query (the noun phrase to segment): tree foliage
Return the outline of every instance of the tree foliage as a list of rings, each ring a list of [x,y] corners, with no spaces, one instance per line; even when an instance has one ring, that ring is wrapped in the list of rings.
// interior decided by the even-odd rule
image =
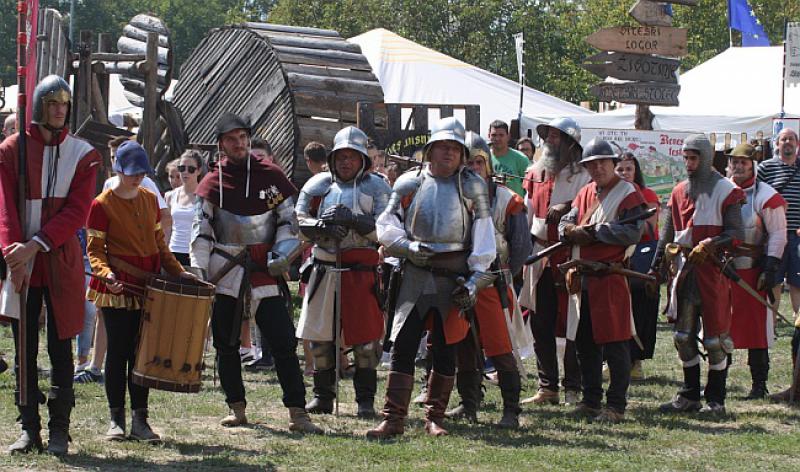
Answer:
[[[592,100],[587,89],[599,79],[579,67],[583,60],[595,51],[583,41],[586,36],[603,27],[636,24],[626,13],[636,0],[463,0],[253,0],[76,0],[75,31],[109,32],[118,37],[123,26],[137,13],[151,13],[165,20],[173,35],[177,65],[181,64],[210,29],[240,21],[259,21],[333,29],[345,37],[351,37],[375,28],[383,27],[428,47],[509,78],[516,79],[517,70],[513,34],[524,31],[526,42],[524,54],[527,85],[573,102]],[[723,51],[729,45],[730,37],[727,27],[727,2],[720,0],[700,0],[696,7],[674,6],[674,25],[689,28],[688,54],[681,62],[685,71]],[[785,21],[800,21],[800,2],[781,0],[749,0],[759,18],[762,22],[773,45],[782,43]],[[0,0],[0,79],[7,84],[15,81],[15,0]],[[41,5],[56,8],[66,15],[69,11],[70,0],[40,0]],[[733,42],[738,45],[741,37],[734,31]]]

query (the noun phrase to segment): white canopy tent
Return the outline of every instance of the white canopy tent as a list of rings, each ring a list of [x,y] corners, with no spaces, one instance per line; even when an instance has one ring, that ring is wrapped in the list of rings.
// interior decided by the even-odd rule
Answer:
[[[347,40],[359,45],[379,80],[387,103],[464,104],[480,104],[481,132],[485,133],[491,121],[498,119],[508,122],[518,117],[520,88],[518,83],[453,58],[404,38],[381,27]],[[590,116],[596,113],[529,87],[525,87],[523,98],[523,115],[541,117],[545,120],[559,116]]]
[[[681,89],[679,98],[681,105],[677,107],[650,107],[655,116],[653,126],[655,130],[695,131],[738,134],[744,132],[753,137],[759,130],[768,136],[772,134],[773,119],[780,117],[782,79],[783,71],[783,46],[769,47],[738,47],[730,48],[680,76]],[[627,106],[610,112],[586,116],[582,115],[573,116],[583,128],[633,129],[635,106]],[[785,89],[785,117],[794,118],[800,117],[800,86]],[[534,118],[523,119],[522,129],[533,128],[539,121]]]

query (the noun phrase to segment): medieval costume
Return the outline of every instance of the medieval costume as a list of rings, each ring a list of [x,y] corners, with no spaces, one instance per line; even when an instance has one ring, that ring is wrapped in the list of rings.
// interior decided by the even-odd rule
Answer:
[[[239,354],[241,321],[244,310],[250,310],[270,347],[283,393],[283,403],[290,411],[290,430],[320,433],[320,429],[311,423],[305,410],[305,389],[297,355],[293,323],[287,306],[289,296],[283,274],[300,251],[297,222],[294,212],[295,188],[278,167],[249,153],[250,126],[244,119],[232,114],[225,114],[218,120],[216,129],[221,148],[227,135],[248,141],[241,156],[225,156],[203,179],[195,193],[200,199],[195,216],[190,254],[192,265],[206,272],[210,282],[216,285],[216,295],[211,322],[221,386],[233,414],[221,420],[224,426],[236,426],[247,423],[245,412],[246,402]],[[236,132],[245,132],[240,138]]]
[[[356,368],[353,378],[359,417],[374,417],[374,399],[377,381],[376,369],[380,358],[380,341],[384,328],[384,319],[377,297],[377,267],[379,260],[376,241],[375,220],[386,208],[391,189],[383,178],[369,171],[371,163],[366,150],[367,136],[354,126],[338,131],[328,158],[329,171],[316,174],[302,187],[296,209],[302,237],[315,242],[312,256],[304,270],[310,272],[296,337],[311,341],[311,351],[314,357],[314,398],[305,408],[311,413],[332,413],[335,394],[336,361],[338,338],[353,349]],[[362,161],[346,177],[337,172],[337,159],[348,158],[341,153],[347,149],[355,151]],[[338,272],[341,283],[337,288],[337,256],[342,272]],[[335,309],[338,302],[341,307],[341,314]]]
[[[463,166],[467,150],[464,145],[465,129],[455,118],[443,118],[433,127],[431,137],[424,150],[428,165],[405,173],[396,182],[388,205],[377,221],[378,240],[386,247],[387,254],[404,257],[403,277],[398,295],[391,336],[393,348],[382,423],[367,433],[368,437],[385,438],[403,434],[412,389],[415,357],[422,332],[429,328],[433,355],[433,369],[430,375],[425,403],[426,431],[432,435],[448,434],[441,424],[455,379],[455,344],[463,339],[467,322],[463,314],[474,306],[478,291],[493,282],[487,271],[497,255],[486,184],[480,177]]]
[[[579,263],[567,273],[570,296],[567,333],[568,339],[575,340],[582,377],[583,397],[577,408],[577,412],[588,414],[599,420],[615,422],[623,418],[626,407],[631,365],[629,342],[634,334],[634,329],[629,286],[625,276],[612,272],[609,268],[622,265],[633,247],[640,239],[644,222],[640,221],[622,223],[618,221],[642,214],[647,210],[644,198],[635,185],[623,180],[612,171],[618,158],[608,142],[594,139],[585,147],[581,164],[585,166],[595,163],[608,166],[610,177],[604,182],[593,181],[582,188],[573,202],[571,211],[560,220],[559,231],[562,239],[572,244],[571,259]],[[604,358],[608,364],[610,377],[606,408],[601,411],[602,393],[602,365]],[[601,263],[600,270],[588,269],[580,261]]]
[[[735,157],[749,160],[747,174],[741,177],[737,174],[738,166],[730,180],[745,192],[746,201],[741,207],[744,239],[735,252],[734,267],[739,276],[750,286],[758,289],[764,301],[770,298],[787,240],[786,219],[786,200],[768,184],[756,180],[755,147],[742,142],[727,155],[733,164]],[[752,387],[746,399],[760,399],[766,397],[769,368],[769,350],[775,340],[774,314],[737,284],[731,284],[732,316],[730,333],[735,349],[748,349],[748,365],[751,373]]]
[[[513,275],[519,272],[524,261],[531,252],[531,242],[527,229],[527,221],[523,199],[508,188],[491,180],[493,170],[489,146],[479,134],[468,131],[466,135],[466,144],[470,153],[470,166],[474,158],[483,163],[482,173],[489,178],[488,187],[498,255],[492,267],[492,271],[496,278],[494,284],[478,292],[471,332],[458,345],[456,386],[461,398],[460,405],[446,413],[447,418],[464,418],[477,423],[477,409],[481,399],[482,363],[484,355],[489,358],[496,369],[503,402],[503,417],[497,425],[508,428],[517,428],[520,410],[519,399],[521,388],[521,352],[531,346],[533,341],[530,331],[525,325],[513,289]]]
[[[539,125],[536,130],[545,144],[545,150],[553,156],[544,155],[528,172],[525,183],[530,232],[535,241],[533,249],[534,254],[558,242],[558,221],[569,209],[579,190],[589,182],[589,175],[578,163],[581,157],[580,128],[574,120],[567,118],[558,118],[545,125]],[[534,340],[534,348],[537,361],[539,390],[533,398],[534,403],[559,404],[559,373],[557,351],[557,337],[566,338],[567,304],[568,298],[563,275],[556,267],[567,260],[570,252],[566,249],[525,267],[523,287],[520,291],[519,303],[530,310],[530,324]],[[581,388],[580,373],[574,343],[567,339],[564,357],[564,375],[562,383],[568,405],[577,401]],[[546,141],[550,132],[559,132],[560,139],[557,145]]]
[[[731,317],[730,281],[722,275],[718,262],[720,250],[736,247],[743,237],[741,205],[745,198],[743,191],[712,169],[713,148],[707,137],[701,134],[689,136],[684,142],[683,148],[685,160],[697,159],[697,167],[690,172],[689,179],[676,185],[671,194],[665,220],[653,265],[653,273],[668,269],[673,274],[669,286],[668,319],[674,323],[674,342],[683,366],[684,384],[672,401],[661,405],[661,410],[667,412],[679,412],[703,410],[707,412],[724,412],[729,356],[735,348],[730,333]],[[703,337],[702,341],[707,353],[709,366],[708,380],[705,390],[706,407],[701,406],[700,365],[701,359],[698,343],[701,325]]]
[[[51,367],[51,387],[47,402],[50,415],[48,451],[55,454],[66,454],[68,447],[70,416],[74,403],[71,339],[82,330],[84,315],[84,279],[81,247],[76,233],[85,223],[93,195],[97,168],[101,161],[99,153],[88,143],[71,135],[65,127],[69,120],[70,87],[59,76],[47,76],[34,89],[32,123],[26,131],[27,192],[27,228],[21,228],[17,207],[19,133],[0,144],[0,199],[0,242],[11,266],[12,245],[37,244],[39,249],[25,271],[30,277],[27,292],[26,321],[27,404],[23,405],[17,400],[23,433],[19,440],[10,447],[11,452],[27,452],[35,448],[41,450],[39,403],[45,401],[37,382],[39,334],[39,318],[44,298],[47,306],[47,341]],[[19,297],[10,278],[3,281],[3,294],[0,303],[0,314],[20,317]],[[49,109],[64,103],[69,108],[59,129],[50,124]],[[18,338],[18,320],[12,323],[16,342]]]

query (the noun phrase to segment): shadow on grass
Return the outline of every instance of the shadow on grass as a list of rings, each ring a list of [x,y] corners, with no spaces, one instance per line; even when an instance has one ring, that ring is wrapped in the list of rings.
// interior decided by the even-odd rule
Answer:
[[[271,462],[263,463],[258,465],[248,464],[239,461],[235,458],[222,455],[209,456],[205,454],[214,454],[225,453],[235,450],[237,455],[258,455],[258,452],[232,448],[225,446],[208,446],[167,442],[164,447],[172,447],[183,455],[200,456],[189,460],[185,457],[159,462],[153,462],[134,457],[99,457],[81,452],[69,455],[62,459],[61,463],[71,467],[101,470],[113,470],[128,471],[137,469],[150,471],[175,470],[206,470],[223,468],[241,471],[274,471],[278,468]]]

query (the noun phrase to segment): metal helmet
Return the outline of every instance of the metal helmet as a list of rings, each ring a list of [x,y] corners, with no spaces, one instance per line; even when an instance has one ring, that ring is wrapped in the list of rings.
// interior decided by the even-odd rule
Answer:
[[[604,159],[613,159],[616,163],[620,158],[620,157],[608,142],[599,138],[593,138],[586,146],[583,151],[582,158],[579,164],[584,165],[588,162]]]
[[[334,158],[337,151],[343,149],[351,149],[360,153],[363,157],[363,171],[368,170],[371,166],[371,160],[368,155],[367,149],[368,139],[367,135],[361,130],[354,126],[349,126],[338,131],[334,137],[333,146],[327,157],[328,169],[335,174]]]
[[[33,109],[31,122],[37,124],[46,125],[45,107],[45,103],[53,102],[70,104],[67,113],[65,124],[69,122],[71,107],[72,92],[68,83],[61,77],[54,74],[43,78],[35,88],[33,94]]]
[[[454,117],[448,117],[438,120],[431,128],[431,135],[423,150],[426,160],[429,149],[435,142],[449,140],[459,143],[464,149],[464,154],[465,158],[469,154],[469,150],[465,144],[466,130],[460,121]]]
[[[245,129],[249,135],[252,135],[251,123],[245,118],[234,113],[227,112],[219,117],[215,124],[215,132],[218,140],[226,133],[236,129]]]
[[[541,124],[536,127],[537,133],[542,141],[543,143],[545,141],[550,128],[556,129],[568,136],[582,151],[581,140],[581,128],[574,119],[567,117],[552,119],[548,124]]]
[[[485,159],[487,176],[490,176],[494,174],[490,148],[484,138],[479,134],[472,131],[466,131],[465,145],[468,149],[468,159],[477,156],[481,156]]]

